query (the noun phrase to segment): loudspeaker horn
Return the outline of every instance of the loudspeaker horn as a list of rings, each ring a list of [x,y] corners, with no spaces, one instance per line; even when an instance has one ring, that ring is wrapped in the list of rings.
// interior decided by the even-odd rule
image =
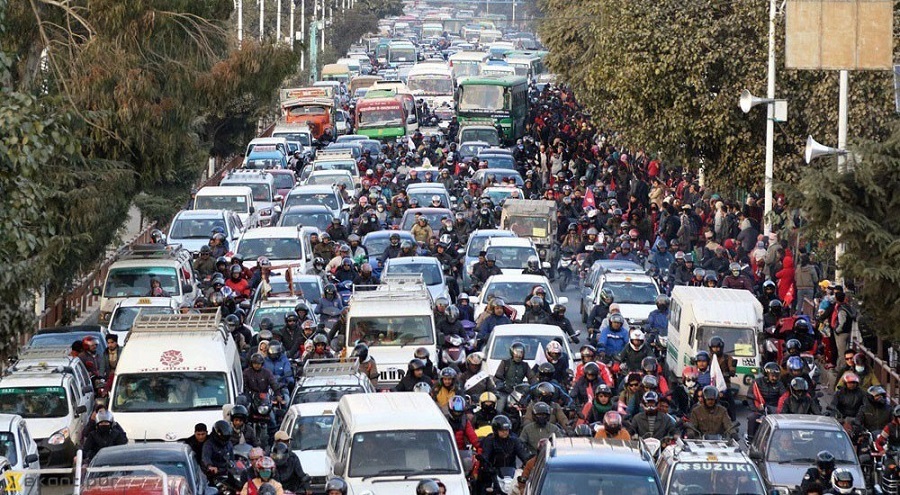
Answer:
[[[754,96],[750,91],[745,89],[741,92],[740,99],[740,107],[743,112],[748,113],[755,106],[761,104],[766,104],[774,102],[776,100],[772,99],[762,98]]]
[[[805,160],[808,165],[813,160],[821,156],[843,155],[847,153],[846,150],[842,150],[837,148],[833,148],[819,143],[810,135],[807,140],[805,150]]]

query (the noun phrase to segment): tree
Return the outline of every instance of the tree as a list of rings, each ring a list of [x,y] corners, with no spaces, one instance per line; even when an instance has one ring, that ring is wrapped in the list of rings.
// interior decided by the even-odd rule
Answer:
[[[900,321],[900,121],[895,121],[892,134],[882,142],[863,142],[852,156],[859,157],[847,173],[835,173],[834,160],[818,159],[804,175],[797,186],[791,189],[791,197],[802,209],[808,236],[838,242],[834,235],[840,231],[839,241],[844,244],[845,250],[838,263],[844,277],[859,281],[860,297],[866,312],[876,321],[886,323],[875,328],[884,337],[900,337],[900,327],[892,323]]]
[[[624,146],[660,154],[667,163],[697,168],[701,160],[713,187],[761,186],[763,172],[765,113],[764,109],[744,115],[736,105],[741,90],[747,88],[757,94],[765,94],[768,35],[768,2],[737,2],[658,0],[637,0],[623,3],[610,0],[541,0],[547,17],[540,27],[541,37],[549,48],[548,65],[572,86],[604,124],[620,132]],[[796,180],[806,135],[834,135],[837,125],[837,72],[784,70],[783,49],[778,49],[778,96],[789,100],[791,108],[789,122],[776,127],[776,180]],[[884,139],[893,113],[889,72],[862,72],[851,74],[850,127],[854,136],[873,139]],[[784,48],[783,20],[780,16],[777,46]]]

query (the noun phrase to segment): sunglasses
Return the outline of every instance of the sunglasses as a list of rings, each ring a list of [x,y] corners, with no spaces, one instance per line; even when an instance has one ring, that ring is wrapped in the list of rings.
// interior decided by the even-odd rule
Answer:
[[[640,386],[640,383],[630,383],[629,382],[628,387],[636,387]]]

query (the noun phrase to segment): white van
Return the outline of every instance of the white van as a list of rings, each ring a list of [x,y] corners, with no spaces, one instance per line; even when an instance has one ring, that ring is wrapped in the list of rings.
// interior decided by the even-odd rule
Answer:
[[[438,355],[431,295],[421,275],[414,275],[405,277],[392,277],[374,290],[357,291],[356,286],[349,302],[349,310],[345,335],[347,348],[351,348],[362,338],[368,343],[370,355],[377,361],[379,370],[378,390],[394,387],[405,374],[414,349],[421,347],[427,348],[432,356]]]
[[[757,340],[763,329],[763,307],[750,291],[718,288],[675,286],[672,291],[668,324],[667,351],[667,363],[670,375],[681,378],[683,367],[690,365],[698,350],[707,350],[709,338],[720,336],[725,342],[725,352],[737,360],[736,375],[732,380],[732,386],[739,385],[739,394],[744,396],[759,371],[760,363]]]
[[[223,406],[230,405],[243,390],[242,367],[235,342],[222,323],[221,311],[168,315],[139,315],[135,320],[118,363],[109,401],[109,408],[130,439],[141,441],[183,441],[193,435],[193,425],[200,423],[211,425],[222,418]]]
[[[289,155],[289,150],[286,137],[281,136],[277,136],[273,137],[265,137],[252,139],[245,150],[245,164],[247,158],[256,146],[273,146],[287,156]]]
[[[333,467],[329,477],[341,477],[347,482],[350,495],[360,495],[367,491],[371,493],[412,493],[421,479],[440,479],[446,487],[448,495],[469,495],[465,471],[457,449],[453,431],[435,402],[426,394],[410,392],[381,394],[352,394],[341,397],[334,419],[327,449],[328,464]]]
[[[260,222],[258,214],[255,207],[253,190],[248,186],[208,186],[200,189],[195,195],[193,209],[229,210],[237,213],[243,225],[248,229],[258,227]]]

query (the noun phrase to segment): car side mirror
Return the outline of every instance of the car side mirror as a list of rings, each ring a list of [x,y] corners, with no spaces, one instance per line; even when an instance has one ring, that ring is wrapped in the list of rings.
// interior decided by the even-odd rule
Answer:
[[[75,411],[78,416],[87,412],[87,407],[84,405],[80,405],[76,407]]]
[[[467,475],[471,474],[474,466],[474,457],[471,455],[467,455],[462,458],[463,469],[465,474]]]
[[[335,462],[332,468],[332,471],[335,476],[341,476],[343,475],[345,466],[343,461],[335,461]]]
[[[29,465],[38,462],[39,458],[38,454],[33,453],[31,454],[27,454],[24,459],[24,461],[25,465]]]
[[[463,255],[467,254],[465,248],[460,248],[456,251],[458,251],[458,254]]]
[[[542,263],[542,268],[545,269],[549,270],[551,268],[551,264],[550,263],[545,261],[545,262]]]
[[[284,196],[280,194],[276,194],[273,198],[275,202],[281,202],[284,200]]]
[[[758,449],[750,447],[749,455],[750,459],[757,461],[761,461],[763,458],[762,454]]]
[[[184,283],[183,285],[182,283],[182,291],[184,294],[188,294],[193,292],[193,287],[192,285],[188,283]]]
[[[412,116],[409,116],[407,120],[407,124],[415,124],[416,122],[416,117],[411,115]]]
[[[94,391],[93,387],[90,385],[84,385],[86,386],[82,387],[82,393],[86,394],[91,393],[95,392]]]
[[[565,306],[566,305],[569,303],[569,299],[566,297],[560,297],[558,301],[558,304]]]
[[[92,290],[92,295],[96,296],[100,296],[102,292],[100,287],[94,287]]]
[[[251,206],[249,208],[249,212],[250,214],[254,214],[256,210],[255,207]]]

